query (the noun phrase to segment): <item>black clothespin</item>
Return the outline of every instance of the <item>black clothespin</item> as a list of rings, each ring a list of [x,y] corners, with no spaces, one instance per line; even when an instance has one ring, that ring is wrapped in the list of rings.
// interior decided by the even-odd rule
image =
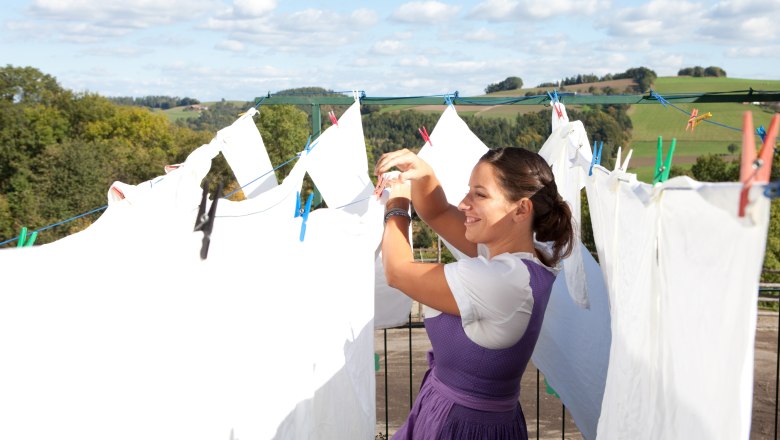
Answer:
[[[222,197],[223,185],[220,181],[218,185],[212,202],[206,214],[206,205],[208,200],[209,184],[208,179],[204,183],[202,197],[195,223],[194,231],[203,231],[203,237],[200,256],[203,261],[207,258],[210,241],[210,237],[213,227],[218,199]]]

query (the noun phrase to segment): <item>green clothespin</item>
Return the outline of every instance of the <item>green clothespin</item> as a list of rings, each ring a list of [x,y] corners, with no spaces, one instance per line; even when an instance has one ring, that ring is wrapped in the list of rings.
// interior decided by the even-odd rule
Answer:
[[[28,234],[27,233],[27,227],[22,227],[19,237],[17,241],[17,247],[32,247],[37,237],[37,231],[32,232],[29,237],[29,241],[27,238]]]
[[[672,158],[676,147],[676,138],[672,139],[671,145],[664,162],[662,152],[663,144],[662,137],[659,135],[657,146],[657,154],[653,184],[664,182],[668,179],[671,167]]]
[[[560,399],[560,397],[555,391],[549,384],[545,376],[544,381],[545,385],[547,394],[550,395],[552,395]]]

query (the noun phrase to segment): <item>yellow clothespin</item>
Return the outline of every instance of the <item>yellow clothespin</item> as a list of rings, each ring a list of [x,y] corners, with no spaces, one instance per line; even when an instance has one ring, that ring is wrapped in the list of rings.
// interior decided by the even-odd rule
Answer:
[[[698,109],[694,108],[689,119],[686,128],[686,132],[690,128],[694,132],[694,128],[704,120],[712,117],[712,114],[709,112],[698,116]]]

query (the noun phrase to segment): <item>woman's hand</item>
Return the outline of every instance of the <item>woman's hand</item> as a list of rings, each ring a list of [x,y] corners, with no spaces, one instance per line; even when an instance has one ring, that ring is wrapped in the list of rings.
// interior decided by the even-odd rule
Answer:
[[[414,153],[407,149],[402,149],[382,155],[376,164],[374,172],[377,177],[381,177],[385,173],[395,167],[402,172],[397,179],[401,182],[416,180],[433,174],[431,167]]]

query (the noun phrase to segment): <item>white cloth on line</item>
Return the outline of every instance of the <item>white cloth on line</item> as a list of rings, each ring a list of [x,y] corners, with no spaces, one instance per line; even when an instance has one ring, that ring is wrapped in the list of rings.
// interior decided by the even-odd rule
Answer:
[[[356,100],[338,120],[338,124],[328,127],[312,144],[308,159],[307,171],[329,207],[360,215],[365,212],[373,196],[373,186],[368,173],[368,163],[360,110],[360,102]],[[375,328],[380,329],[398,326],[408,321],[412,300],[400,291],[388,285],[385,275],[381,256],[381,252],[378,248],[375,260],[375,284],[374,288],[375,302]],[[384,225],[380,219],[374,226],[380,235]]]
[[[442,187],[449,203],[457,207],[468,191],[468,181],[474,167],[482,156],[488,151],[488,147],[475,135],[458,115],[454,106],[450,104],[442,114],[430,135],[431,143],[426,143],[417,155],[431,166]],[[461,251],[442,239],[442,241],[456,259],[466,256]]]
[[[218,131],[216,138],[221,141],[220,147],[223,154],[246,198],[252,198],[277,185],[276,175],[261,136],[253,119],[254,115],[258,113],[253,106],[237,119],[233,124]]]
[[[585,281],[585,272],[580,244],[581,230],[581,191],[585,184],[586,171],[582,167],[573,165],[578,165],[577,156],[583,156],[584,160],[589,160],[590,150],[588,143],[587,134],[581,121],[576,121],[565,123],[559,123],[538,153],[551,165],[558,191],[562,197],[570,205],[575,232],[576,241],[570,256],[563,260],[563,267],[567,288],[574,301],[583,308],[589,308],[587,285]],[[553,121],[558,119],[557,113],[553,110]],[[557,108],[564,108],[563,104],[557,103]]]
[[[751,190],[747,216],[739,219],[737,212],[741,183],[698,183],[686,177],[675,178],[654,187],[637,181],[633,175],[594,167],[593,178],[587,181],[588,197],[598,249],[610,295],[612,330],[610,361],[598,430],[599,438],[675,439],[700,438],[749,438],[752,397],[753,360],[757,294],[769,218],[769,200],[762,195],[760,184]]]
[[[272,191],[245,202],[219,202],[208,261],[198,260],[202,234],[191,232],[201,192],[199,185],[214,152],[202,146],[184,164],[146,191],[128,191],[127,199],[113,204],[100,230],[71,239],[69,244],[0,251],[1,265],[21,278],[0,296],[0,346],[14,361],[0,365],[0,408],[8,417],[0,427],[0,437],[17,438],[212,438],[234,434],[248,438],[366,438],[374,433],[373,298],[364,292],[373,284],[373,257],[379,238],[372,225],[381,221],[382,209],[376,204],[362,217],[335,210],[317,210],[310,213],[305,242],[298,241],[301,218],[293,219],[294,199]],[[249,217],[254,221],[251,228],[230,229]],[[282,184],[278,189],[294,193],[300,186]],[[32,284],[28,281],[43,270],[48,276]],[[208,161],[194,161],[196,156],[207,156]]]

